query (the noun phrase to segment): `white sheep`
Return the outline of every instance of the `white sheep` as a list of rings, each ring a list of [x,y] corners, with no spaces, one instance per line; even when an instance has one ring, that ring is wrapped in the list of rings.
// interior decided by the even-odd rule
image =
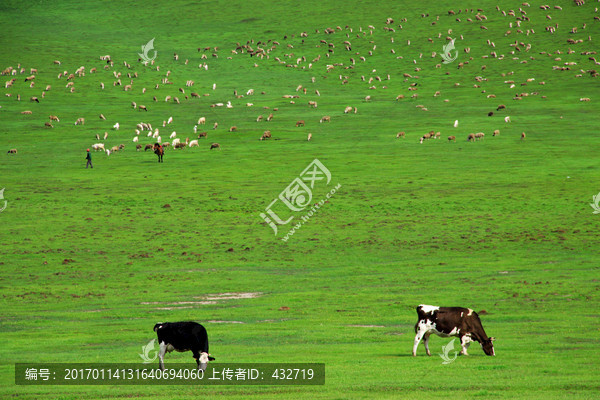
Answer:
[[[180,139],[178,138],[176,138],[172,141],[171,146],[174,148],[178,145],[180,144]]]
[[[510,116],[506,116],[504,119],[506,123],[512,122],[511,121]]]
[[[195,125],[193,129],[195,134],[197,133],[197,125]]]
[[[170,134],[170,139],[174,139],[176,136],[176,131],[173,131],[171,135]]]
[[[139,139],[138,136],[136,136],[133,138],[133,142],[138,142]]]
[[[226,105],[227,108],[233,108],[233,107],[230,101],[228,101]]]
[[[114,124],[113,127],[114,129],[119,130],[120,125],[119,124],[118,122]]]
[[[198,120],[198,125],[204,125],[206,122],[206,118],[204,117],[200,117]]]
[[[455,120],[454,124],[454,128],[457,128],[458,126],[458,120]]]
[[[189,147],[195,147],[193,146],[199,147],[199,145],[198,140],[193,140],[189,142]]]
[[[167,119],[167,124],[171,124],[173,122],[173,118],[172,116],[170,117],[169,117],[168,121]]]
[[[106,140],[108,136],[108,134],[106,131],[104,135],[104,140]]]

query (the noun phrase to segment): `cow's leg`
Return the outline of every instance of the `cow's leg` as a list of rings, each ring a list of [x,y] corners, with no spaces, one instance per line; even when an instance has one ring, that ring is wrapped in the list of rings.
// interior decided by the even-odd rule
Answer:
[[[461,354],[466,355],[468,355],[467,351],[471,341],[472,341],[470,335],[465,335],[461,337],[461,348],[462,346]]]
[[[197,369],[200,370],[200,355],[198,351],[197,350],[193,350],[193,356],[196,361],[197,365]]]
[[[161,370],[164,370],[165,369],[164,364],[164,356],[166,352],[167,344],[166,346],[165,342],[161,342],[159,346],[159,366]]]
[[[428,332],[424,334],[424,344],[426,351],[427,355],[430,356],[431,356],[431,354],[430,350],[428,346],[430,335],[430,333]]]
[[[417,349],[420,342],[426,332],[426,331],[419,327],[419,329],[416,334],[414,341],[413,352],[413,356],[416,356]]]

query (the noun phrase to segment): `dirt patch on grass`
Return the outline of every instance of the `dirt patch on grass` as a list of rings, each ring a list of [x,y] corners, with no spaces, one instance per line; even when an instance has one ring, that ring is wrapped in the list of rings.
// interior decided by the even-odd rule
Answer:
[[[203,296],[195,297],[200,298],[207,300],[213,301],[226,300],[249,299],[260,297],[263,294],[260,292],[243,292],[239,293],[226,293],[210,294]]]
[[[353,327],[370,328],[385,328],[385,326],[381,325],[346,325],[349,327]]]
[[[208,320],[207,323],[214,323],[231,324],[244,324],[244,322],[238,321],[233,321],[215,320]]]
[[[139,304],[146,305],[198,305],[209,305],[218,304],[214,301],[183,301],[179,302],[143,302]]]

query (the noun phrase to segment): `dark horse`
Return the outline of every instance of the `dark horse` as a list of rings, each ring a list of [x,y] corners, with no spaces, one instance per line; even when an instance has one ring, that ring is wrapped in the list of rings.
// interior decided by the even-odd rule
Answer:
[[[163,146],[158,143],[156,143],[153,148],[154,149],[154,153],[158,156],[158,163],[163,162],[164,149]]]

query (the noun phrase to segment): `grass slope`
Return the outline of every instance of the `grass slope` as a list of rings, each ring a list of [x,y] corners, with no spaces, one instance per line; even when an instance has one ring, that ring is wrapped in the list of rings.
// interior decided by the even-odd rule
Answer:
[[[598,221],[588,203],[598,191],[597,131],[599,82],[587,71],[598,68],[585,52],[594,50],[600,37],[595,2],[578,7],[567,1],[556,2],[563,10],[521,6],[521,2],[502,2],[501,9],[527,12],[518,35],[515,17],[501,15],[494,2],[461,1],[452,17],[448,6],[397,2],[216,2],[112,3],[3,1],[1,7],[0,68],[24,66],[13,87],[0,89],[0,151],[17,148],[18,155],[1,155],[0,180],[8,206],[1,214],[0,268],[2,346],[0,372],[2,397],[62,399],[223,397],[228,398],[437,398],[441,396],[496,398],[592,398],[597,393],[598,307]],[[14,362],[137,362],[140,348],[153,338],[154,322],[196,319],[208,328],[212,352],[220,362],[325,362],[327,371],[325,387],[179,387],[171,392],[159,387],[15,387]],[[488,334],[497,337],[495,358],[486,357],[475,343],[469,355],[445,366],[437,356],[411,358],[416,304],[463,305],[488,312],[481,317]],[[316,157],[324,163],[341,188],[317,213],[285,242],[262,221],[258,214]],[[206,116],[208,137],[199,148],[167,151],[164,164],[157,164],[154,154],[134,151],[134,126],[142,120],[160,129],[164,142],[172,131],[194,140],[192,128],[200,116]],[[123,143],[126,149],[110,156],[93,153],[94,170],[85,170],[85,150],[107,131],[109,147]],[[250,40],[280,42],[267,60],[230,51]],[[137,62],[139,47],[153,37],[158,56],[154,68]],[[457,39],[458,60],[446,65],[439,57],[447,35]],[[259,292],[258,297],[199,304],[216,293]],[[74,78],[74,94],[57,75],[85,65],[86,76]],[[137,74],[131,92],[113,84],[113,73]],[[171,354],[166,362],[193,362],[189,353]],[[433,337],[430,348],[436,355],[449,340]],[[441,131],[442,140],[418,141],[429,130]],[[24,80],[30,68],[39,69],[33,89]],[[467,143],[468,132],[485,132],[485,140]],[[106,70],[99,56],[111,54],[115,67]],[[43,128],[49,114],[60,118],[53,129]],[[324,198],[326,187],[316,185],[314,201]],[[147,114],[130,108],[131,101],[148,106]],[[276,114],[272,122],[256,122],[257,115]],[[234,109],[209,107],[213,103],[229,101]],[[387,17],[394,17],[394,32],[384,30]],[[218,58],[197,48],[218,47]],[[269,128],[275,140],[256,140]],[[237,99],[232,91],[244,94],[252,87],[256,94]],[[220,142],[223,151],[208,151],[211,142]],[[181,104],[163,101],[167,95],[180,97]],[[545,27],[559,23],[556,34],[545,33]],[[568,72],[552,69],[576,61]],[[336,46],[329,58],[323,40]],[[358,113],[342,114],[345,106],[357,107]],[[172,85],[159,84],[169,70]],[[73,125],[79,116],[87,118],[84,126]],[[474,19],[480,7],[487,21]],[[318,123],[323,115],[331,115],[331,123]],[[352,53],[343,49],[345,40],[352,42]],[[406,139],[395,139],[397,131],[406,131]],[[294,105],[283,95],[298,95]],[[161,128],[170,115],[175,123]],[[192,91],[201,98],[183,99]],[[152,142],[141,133],[140,144]]]

